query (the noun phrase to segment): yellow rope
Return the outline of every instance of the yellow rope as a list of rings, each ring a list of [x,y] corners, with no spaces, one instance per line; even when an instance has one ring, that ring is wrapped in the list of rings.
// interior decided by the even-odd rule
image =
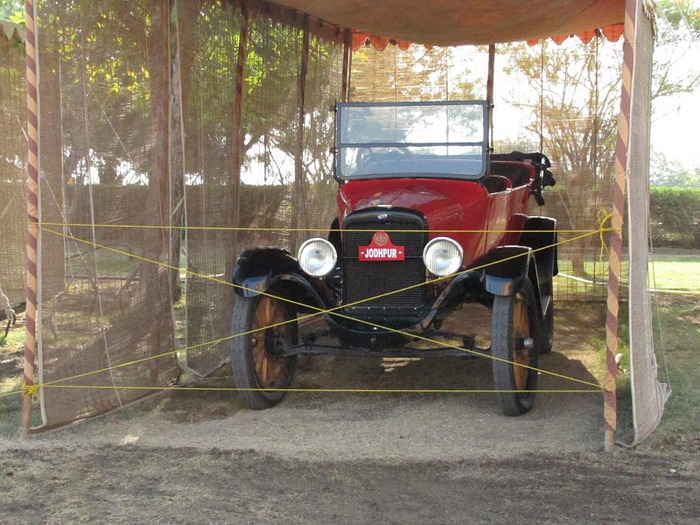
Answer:
[[[336,310],[397,293],[433,282],[454,277],[459,274],[454,274],[415,285],[352,303],[325,310],[301,303],[265,292],[255,292],[268,297],[304,307],[315,309],[316,313],[238,334],[232,335],[212,342],[195,345],[197,347],[224,341],[240,336],[279,326],[288,323],[302,320],[326,313],[351,320],[357,319],[337,312]],[[410,336],[424,341],[483,357],[534,370],[546,374],[596,387],[596,384],[570,377],[506,360],[464,348],[397,330],[363,320],[357,320],[362,323],[395,333]],[[116,368],[123,367],[193,349],[192,347],[175,350],[165,353],[78,375],[65,378],[48,383],[53,384],[112,370]],[[246,287],[186,270],[191,274],[217,282],[249,291]],[[90,245],[99,246],[95,243],[60,232],[45,229],[45,231]],[[464,271],[460,273],[482,269],[494,264],[520,257],[526,254],[518,254],[513,256]],[[138,259],[172,269],[179,269],[168,264],[134,255],[132,256]],[[541,250],[585,237],[596,232],[594,231],[566,241],[561,241],[553,245],[543,247],[533,251]],[[104,246],[105,249],[129,255],[127,252]]]
[[[226,387],[197,387],[175,386],[122,386],[100,385],[44,385],[48,388],[92,389],[105,390],[119,389],[124,390],[193,391],[219,391],[226,392],[249,391],[279,392],[314,393],[437,393],[441,394],[448,393],[490,393],[523,392],[521,390],[473,389],[382,389],[354,388],[252,388]],[[528,393],[603,393],[603,387],[595,389],[559,389],[527,390]]]
[[[417,339],[468,353],[518,366],[563,379],[581,383],[596,388],[601,388],[597,384],[499,358],[439,341],[351,317],[337,312],[338,309],[345,308],[391,295],[446,279],[451,279],[462,273],[483,269],[489,266],[520,257],[527,254],[519,254],[476,267],[448,276],[433,279],[404,288],[326,310],[301,303],[265,292],[260,292],[226,281],[185,269],[188,274],[208,280],[245,290],[253,291],[265,296],[300,306],[317,310],[317,312],[293,319],[203,343],[132,361],[94,371],[57,380],[40,385],[32,385],[31,395],[35,394],[39,387],[56,387],[60,383],[128,366],[190,350],[204,346],[208,346],[229,340],[233,338],[280,326],[291,322],[300,321],[324,314],[328,314],[360,322],[379,329],[399,334],[410,336]],[[141,261],[156,264],[163,267],[179,271],[180,268],[158,261],[153,260],[110,247],[101,245],[61,232],[43,228],[41,230],[79,242],[134,258]],[[599,220],[599,226],[598,230],[587,230],[577,237],[533,250],[535,252],[578,240],[599,232],[602,241],[602,233],[613,229],[603,227],[607,219]],[[468,232],[471,230],[438,230],[443,232],[452,231]],[[164,389],[164,387],[150,387],[147,389]],[[42,223],[47,224],[64,225],[63,223]],[[30,395],[28,391],[21,390],[23,394]],[[321,231],[305,229],[296,231]],[[111,386],[106,388],[128,388]]]
[[[39,227],[87,227],[124,229],[173,230],[202,231],[259,232],[299,232],[303,233],[316,232],[344,232],[349,230],[334,228],[292,228],[280,227],[276,228],[254,227],[231,227],[197,226],[157,225],[100,224],[56,222],[40,222]],[[384,230],[388,233],[502,233],[526,233],[532,230],[516,229],[448,229],[392,230]],[[582,229],[559,230],[536,230],[540,233],[550,233],[569,234],[592,233],[598,232],[600,230]],[[376,232],[376,229],[353,229],[352,232]]]
[[[193,391],[225,391],[229,392],[248,391],[312,393],[440,393],[501,393],[514,392],[523,390],[473,389],[394,389],[344,388],[327,388],[323,387],[315,388],[253,388],[231,387],[199,387],[177,386],[140,386],[112,385],[59,385],[54,382],[41,385],[23,386],[18,390],[0,393],[0,398],[18,394],[35,396],[40,388],[68,389],[123,390]],[[528,393],[601,393],[605,389],[595,384],[596,388],[588,389],[549,389],[527,390]]]
[[[367,298],[326,310],[292,300],[249,288],[227,281],[186,269],[184,271],[189,275],[246,291],[248,291],[299,306],[317,310],[317,313],[310,316],[327,313],[332,313],[336,310],[353,306],[435,283],[444,280],[451,279],[464,273],[481,270],[491,266],[527,255],[527,253],[520,253],[515,255],[471,268],[447,276],[431,279],[409,286]],[[42,228],[42,230],[71,240],[116,253],[144,262],[155,264],[159,266],[178,271],[182,271],[179,267],[147,258],[121,250],[76,237],[63,232]],[[533,253],[579,240],[599,232],[601,230],[592,230],[576,237],[532,250],[528,253]],[[357,320],[361,323],[366,321]],[[299,319],[304,319],[308,316]]]
[[[34,396],[37,392],[39,387],[35,384],[29,385],[25,382],[23,382],[20,391],[23,395],[30,396]]]

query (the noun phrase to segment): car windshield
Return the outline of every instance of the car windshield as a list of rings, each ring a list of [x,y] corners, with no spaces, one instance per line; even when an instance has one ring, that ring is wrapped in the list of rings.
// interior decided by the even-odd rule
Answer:
[[[477,179],[485,175],[488,146],[486,101],[451,101],[445,102],[382,103],[339,103],[337,110],[336,135],[336,175],[343,180],[402,176],[411,177],[433,177]]]

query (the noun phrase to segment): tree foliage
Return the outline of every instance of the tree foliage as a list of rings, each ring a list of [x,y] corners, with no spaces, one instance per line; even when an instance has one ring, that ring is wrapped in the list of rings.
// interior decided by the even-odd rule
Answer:
[[[690,93],[700,86],[700,70],[691,52],[700,37],[700,9],[695,2],[687,0],[657,0],[657,29],[654,59],[653,98],[669,96],[679,93]]]
[[[41,2],[42,44],[47,52],[45,60],[59,80],[64,171],[79,183],[96,172],[101,183],[149,182],[151,155],[159,132],[152,129],[155,116],[154,95],[169,90],[170,72],[155,73],[160,68],[151,51],[157,28],[153,24],[153,0],[114,2],[107,0],[46,0]],[[541,98],[518,101],[532,115],[530,132],[544,136],[547,152],[560,167],[562,183],[571,188],[571,225],[575,214],[591,215],[585,193],[611,175],[619,92],[619,46],[601,42],[560,47],[545,41],[539,46],[499,46],[499,54],[508,58],[507,72],[517,82],[526,82]],[[240,41],[240,11],[228,1],[175,2],[181,12],[177,32],[180,53],[182,110],[185,130],[184,155],[189,182],[227,183],[236,168],[224,160],[231,157],[234,121],[236,52]],[[254,15],[248,44],[243,117],[244,170],[263,165],[270,182],[290,182],[290,169],[282,160],[298,157],[299,79],[302,32]],[[390,47],[386,51],[354,54],[354,100],[361,100],[365,92],[396,100],[429,100],[449,98],[482,98],[483,86],[466,67],[456,75],[458,60],[472,60],[456,49],[413,47],[404,53]],[[338,84],[320,81],[310,88],[306,100],[307,137],[302,158],[307,180],[328,180],[333,123],[329,108],[338,95]],[[662,0],[657,49],[679,49],[678,40],[700,32],[700,17],[689,1]],[[676,54],[657,52],[654,94],[658,97],[693,89],[698,80],[687,71],[678,71]],[[312,39],[311,65],[322,79],[326,72],[338,73],[337,52],[332,45]],[[6,16],[22,12],[21,1],[0,0],[0,13]],[[174,36],[175,19],[171,20],[170,37]]]
[[[25,14],[24,9],[24,3],[20,0],[0,0],[0,19],[9,20],[16,23],[23,23]]]
[[[684,188],[700,188],[700,166],[693,169],[688,168],[675,161],[669,161],[663,153],[652,152],[650,170],[650,184],[654,186]]]
[[[619,107],[621,45],[597,39],[585,46],[576,40],[570,39],[559,46],[548,40],[533,47],[523,43],[508,45],[498,51],[507,58],[505,70],[513,84],[519,86],[512,89],[513,103],[531,116],[528,130],[540,139],[542,148],[554,163],[558,186],[552,197],[557,199],[556,208],[564,211],[559,218],[561,229],[590,229],[596,226],[597,210],[605,207],[609,189],[606,184],[612,177]],[[582,259],[574,260],[575,271],[583,272]],[[522,83],[528,83],[530,90],[522,89]]]
[[[613,173],[619,109],[621,58],[621,43],[614,44],[598,38],[586,46],[571,38],[559,47],[547,40],[531,47],[524,44],[512,44],[499,49],[499,53],[508,57],[506,71],[519,87],[513,90],[513,100],[520,99],[521,108],[532,115],[530,129],[535,136],[540,136],[544,152],[552,158],[558,175],[557,208],[564,211],[562,228],[585,229],[595,227],[598,209],[609,207],[610,183]],[[659,19],[655,51],[652,97],[658,98],[691,91],[698,86],[697,72],[682,66],[693,62],[681,62],[690,42],[700,34],[700,10],[687,1],[663,0],[658,3]],[[683,173],[671,165],[657,162],[652,171],[655,183],[678,184]],[[522,82],[529,84],[531,96],[523,98]],[[582,266],[574,259],[574,267],[583,272]]]
[[[153,0],[126,2],[71,0],[63,2],[48,0],[42,3],[43,52],[47,55],[60,92],[63,135],[64,170],[79,184],[96,171],[101,183],[123,184],[127,182],[148,183],[152,152],[162,130],[150,134],[158,106],[153,98],[173,90],[168,66],[154,60],[153,46],[158,28],[154,25]],[[237,51],[240,42],[241,12],[234,3],[219,1],[177,2],[166,39],[176,39],[181,76],[177,80],[185,131],[184,152],[189,182],[228,183],[236,169],[230,162],[234,138],[235,91]],[[294,157],[299,124],[298,93],[303,31],[276,23],[254,14],[248,39],[243,108],[244,169],[263,162],[276,182],[290,182],[284,167],[276,165],[281,156]],[[338,82],[327,79],[336,77],[338,50],[331,44],[312,38],[310,71],[318,71],[322,81],[316,83],[313,95],[306,98],[309,132],[324,145],[304,155],[309,173],[320,164],[311,157],[327,156],[332,136],[332,102],[338,98]],[[176,57],[166,49],[163,58],[174,65]]]

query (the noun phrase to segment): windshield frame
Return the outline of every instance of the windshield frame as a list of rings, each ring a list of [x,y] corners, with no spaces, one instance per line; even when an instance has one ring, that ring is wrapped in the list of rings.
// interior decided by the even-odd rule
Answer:
[[[340,181],[348,181],[362,179],[401,178],[441,178],[471,180],[479,180],[486,175],[490,150],[489,141],[490,124],[488,102],[484,100],[457,100],[451,101],[391,102],[337,102],[335,109],[336,113],[334,159],[334,176]],[[344,122],[341,116],[346,111],[355,108],[399,108],[431,107],[460,106],[480,107],[482,116],[481,121],[480,140],[452,141],[429,141],[414,142],[382,140],[366,142],[348,141],[345,136]],[[475,169],[461,171],[447,170],[427,170],[386,172],[344,173],[343,168],[344,155],[352,149],[360,150],[373,148],[382,149],[395,149],[420,148],[439,147],[472,148],[477,152],[468,154],[468,161],[477,161]],[[448,154],[441,157],[434,155],[436,164],[440,158],[444,160],[460,159],[460,155]],[[423,155],[430,160],[431,155]],[[463,156],[466,164],[467,156]]]

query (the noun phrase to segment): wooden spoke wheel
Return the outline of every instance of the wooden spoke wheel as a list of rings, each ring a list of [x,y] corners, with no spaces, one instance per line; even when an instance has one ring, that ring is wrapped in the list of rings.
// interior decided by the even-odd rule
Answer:
[[[526,280],[522,290],[514,296],[494,296],[492,319],[491,351],[493,357],[492,368],[498,404],[505,415],[516,416],[526,413],[533,407],[538,375],[536,368],[538,364],[538,352],[541,341],[539,331],[541,327],[538,319],[534,294],[530,282]]]
[[[283,301],[260,295],[251,298],[237,297],[232,320],[232,335],[245,334],[234,337],[231,343],[231,360],[234,384],[236,388],[241,388],[239,395],[248,406],[254,409],[265,409],[277,404],[285,397],[286,391],[274,390],[288,388],[292,381],[296,363],[296,356],[287,356],[283,354],[286,343],[296,342],[296,321],[291,321],[293,314]]]

